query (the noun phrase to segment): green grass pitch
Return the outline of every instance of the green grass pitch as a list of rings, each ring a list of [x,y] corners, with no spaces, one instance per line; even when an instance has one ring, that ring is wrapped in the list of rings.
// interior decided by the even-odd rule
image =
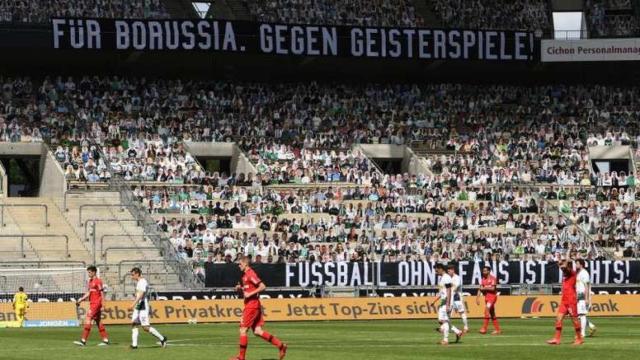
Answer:
[[[640,352],[640,318],[593,318],[599,329],[595,337],[586,339],[585,344],[579,347],[572,347],[573,329],[569,321],[565,321],[563,344],[559,346],[549,346],[544,343],[554,333],[554,319],[516,319],[502,320],[503,336],[481,335],[477,333],[481,320],[471,320],[471,330],[459,344],[451,344],[447,347],[436,345],[441,336],[433,330],[437,325],[435,321],[418,320],[400,321],[315,322],[287,323],[268,323],[265,328],[289,344],[288,359],[352,360],[363,359],[487,359],[495,360],[530,359],[542,360],[557,359],[637,359]],[[81,328],[35,329],[0,329],[0,359],[6,360],[41,359],[61,359],[101,360],[114,359],[168,360],[190,359],[225,360],[237,353],[237,324],[199,324],[195,325],[157,325],[157,329],[170,338],[169,345],[166,349],[159,348],[152,336],[141,332],[139,350],[129,350],[130,328],[126,326],[108,326],[112,345],[108,347],[97,347],[98,335],[94,326],[87,348],[80,348],[71,343],[80,336]],[[258,360],[277,359],[278,351],[263,340],[250,336],[247,359]],[[455,318],[454,325],[461,327],[460,320]]]

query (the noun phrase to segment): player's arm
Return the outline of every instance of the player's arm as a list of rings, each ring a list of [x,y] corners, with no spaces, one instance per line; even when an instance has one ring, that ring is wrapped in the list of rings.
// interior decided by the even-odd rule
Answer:
[[[452,285],[453,284],[449,283],[445,285],[445,290],[447,294],[447,298],[446,307],[447,311],[449,311],[451,307],[452,291]]]
[[[480,305],[480,299],[483,294],[482,291],[483,291],[483,287],[484,286],[480,285],[477,292],[476,300],[476,304],[479,305]]]
[[[88,298],[89,298],[90,295],[90,291],[87,291],[84,295],[77,300],[76,299],[76,304],[80,304],[80,303]]]
[[[15,294],[14,295],[12,302],[12,307],[15,311],[17,301],[17,297],[18,295],[17,293]]]
[[[130,309],[134,309],[142,299],[144,295],[144,292],[142,291],[136,291],[135,298],[133,302],[130,307]]]
[[[590,283],[586,283],[585,286],[585,300],[588,307],[590,309],[592,304],[591,301],[592,301],[591,292],[591,285]]]
[[[260,280],[260,282],[257,286],[256,290],[248,292],[245,292],[244,295],[245,298],[249,298],[260,293],[266,289],[266,285],[262,282]]]

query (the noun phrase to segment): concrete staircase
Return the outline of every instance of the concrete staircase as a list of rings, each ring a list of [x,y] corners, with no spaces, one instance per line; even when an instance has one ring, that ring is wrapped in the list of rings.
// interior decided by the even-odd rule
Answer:
[[[76,261],[87,262],[91,259],[89,253],[52,199],[48,198],[0,198],[0,204],[8,205],[4,208],[4,222],[6,226],[2,227],[0,241],[0,260],[9,261],[17,261],[21,260],[30,261]],[[46,224],[44,216],[45,206],[46,206],[48,218]],[[23,241],[18,235],[33,235],[30,237],[25,237]],[[14,206],[16,205],[29,205],[27,206]]]
[[[126,207],[120,207],[120,200],[119,193],[99,191],[68,195],[66,218],[91,254],[91,261],[99,264],[102,278],[113,288],[118,296],[123,296],[127,292],[133,291],[128,280],[128,271],[135,266],[141,267],[150,284],[158,290],[168,290],[185,289],[178,276],[165,260],[161,252],[150,239],[143,235],[144,230]],[[95,226],[91,225],[95,219]]]

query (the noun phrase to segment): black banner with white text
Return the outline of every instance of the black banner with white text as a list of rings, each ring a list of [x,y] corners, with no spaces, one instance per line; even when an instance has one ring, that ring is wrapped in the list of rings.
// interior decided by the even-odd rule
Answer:
[[[508,31],[377,27],[257,23],[245,21],[207,20],[147,20],[68,18],[53,18],[51,24],[53,49],[141,51],[197,51],[246,53],[288,56],[307,56],[439,60],[517,61],[524,62],[534,61],[539,55],[533,33],[525,31]]]
[[[365,286],[437,286],[437,277],[434,267],[435,263],[427,262],[367,263],[302,262],[289,264],[256,264],[254,268],[265,284],[272,287],[296,287],[335,286],[342,287]],[[500,285],[528,284],[533,285],[558,284],[562,278],[557,263],[542,261],[522,261],[476,262],[460,261],[458,265],[458,273],[463,279],[463,285],[479,285],[482,267],[488,265],[497,277]],[[587,262],[587,267],[594,285],[606,284],[617,285],[636,284],[640,283],[640,261],[615,261],[603,260]],[[240,279],[240,272],[236,264],[206,264],[206,286],[211,287],[234,287]]]

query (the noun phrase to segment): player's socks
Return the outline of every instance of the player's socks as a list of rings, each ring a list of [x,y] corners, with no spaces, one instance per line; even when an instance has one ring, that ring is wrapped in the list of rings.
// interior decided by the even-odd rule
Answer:
[[[555,328],[556,329],[554,339],[558,340],[558,343],[561,338],[562,328],[562,321],[556,321]]]
[[[282,346],[282,342],[279,339],[265,331],[264,331],[261,336],[261,338],[275,346],[279,348]]]
[[[497,318],[494,318],[493,320],[493,324],[495,331],[499,332],[501,331],[500,328],[499,322]]]
[[[489,317],[485,317],[483,323],[481,330],[481,332],[486,332],[487,328],[488,330],[489,322]]]
[[[83,329],[82,339],[85,343],[86,342],[86,338],[87,340],[89,336],[91,331],[91,325],[85,325]]]
[[[132,328],[132,342],[131,346],[135,349],[138,345],[138,341],[139,329],[137,328]]]
[[[443,326],[443,340],[448,342],[449,334],[450,327],[448,323],[444,323]]]
[[[159,333],[155,328],[151,327],[150,326],[149,331],[150,333],[159,340],[161,340],[161,342],[164,338],[164,336]]]
[[[98,326],[98,328],[100,335],[103,340],[104,341],[108,343],[108,335],[105,327],[101,322]]]
[[[463,328],[466,333],[468,330],[468,320],[466,312],[463,312],[461,315],[462,320],[463,324]]]
[[[168,339],[165,335],[162,340],[160,342],[161,347],[163,347],[163,348],[167,346],[167,343]]]
[[[573,320],[574,328],[576,333],[576,337],[579,338],[583,337],[582,336],[581,325],[579,319],[578,319],[574,317],[572,320]]]
[[[452,331],[457,335],[458,335],[462,333],[462,331],[455,326],[451,326],[451,331]]]
[[[584,337],[586,336],[587,320],[586,316],[584,315],[580,315],[579,318],[580,318],[581,332],[581,336]]]
[[[245,359],[248,343],[248,338],[246,334],[240,336],[239,350],[239,354],[238,359],[243,360]]]
[[[285,344],[281,344],[281,346],[279,348],[279,360],[283,360],[285,358],[288,346]]]

